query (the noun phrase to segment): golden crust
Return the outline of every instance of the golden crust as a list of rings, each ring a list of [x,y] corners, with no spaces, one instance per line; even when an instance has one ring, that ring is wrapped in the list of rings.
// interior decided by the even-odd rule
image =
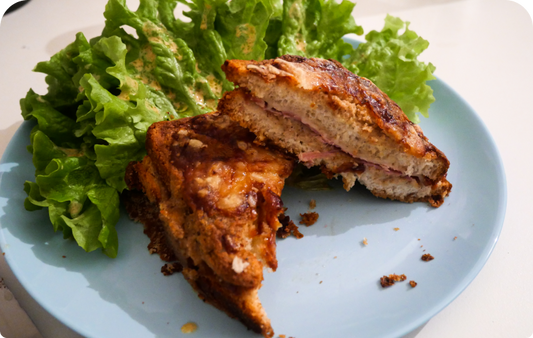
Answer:
[[[184,275],[205,300],[227,312],[230,316],[237,317],[251,329],[261,328],[260,332],[267,336],[273,331],[257,297],[263,276],[263,266],[276,270],[275,235],[280,225],[278,218],[283,209],[280,197],[285,179],[292,170],[294,160],[277,151],[255,145],[253,134],[232,121],[228,116],[213,113],[174,121],[156,123],[149,128],[146,141],[147,155],[142,162],[130,163],[126,173],[126,181],[130,189],[142,191],[150,203],[155,207],[170,246],[184,267]]]
[[[329,104],[333,113],[348,121],[356,116],[343,116],[350,112],[342,107],[344,103],[363,105],[373,124],[397,143],[401,145],[405,152],[417,157],[422,157],[429,160],[438,159],[443,162],[442,175],[448,170],[449,162],[443,153],[428,141],[419,127],[409,121],[398,105],[370,81],[358,76],[345,69],[338,61],[287,55],[278,58],[259,62],[242,60],[228,60],[222,67],[228,79],[240,86],[247,87],[248,78],[252,76],[259,77],[265,82],[274,85],[278,83],[285,83],[295,88],[299,88],[309,92],[319,92],[327,95]]]
[[[205,264],[198,266],[191,264],[190,260],[182,256],[176,258],[175,253],[182,253],[180,249],[176,250],[176,245],[180,244],[169,237],[165,229],[165,225],[159,216],[159,207],[157,203],[151,203],[147,197],[141,192],[136,190],[124,191],[123,198],[127,211],[133,220],[143,223],[145,230],[151,241],[148,247],[151,253],[158,253],[163,261],[172,261],[178,258],[184,268],[182,274],[198,294],[201,299],[227,313],[230,317],[238,319],[254,332],[261,333],[266,337],[272,337],[274,333],[269,321],[260,304],[257,295],[257,289],[237,286],[223,281]],[[130,178],[135,179],[135,171],[130,171]]]

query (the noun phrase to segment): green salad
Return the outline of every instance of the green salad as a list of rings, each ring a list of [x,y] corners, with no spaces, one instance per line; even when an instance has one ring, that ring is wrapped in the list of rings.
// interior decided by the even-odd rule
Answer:
[[[171,0],[141,0],[137,10],[131,11],[124,0],[109,0],[104,11],[105,25],[101,35],[89,40],[81,33],[77,34],[74,41],[47,61],[38,63],[34,71],[45,73],[49,91],[42,96],[30,90],[20,103],[24,120],[36,120],[29,147],[35,168],[35,181],[23,184],[26,192],[25,208],[30,211],[47,208],[54,231],[62,231],[64,238],[73,238],[87,253],[100,248],[108,257],[117,257],[119,242],[115,226],[119,218],[120,194],[127,188],[123,177],[128,162],[141,160],[144,156],[146,131],[152,123],[206,113],[214,110],[223,93],[233,89],[233,84],[226,79],[220,67],[226,59],[249,59],[260,60],[288,54],[339,60],[349,70],[372,81],[399,104],[411,121],[418,122],[418,113],[427,117],[429,105],[434,101],[431,88],[425,82],[433,79],[434,66],[417,60],[417,56],[428,46],[428,42],[409,29],[407,22],[387,15],[382,32],[372,31],[366,35],[366,41],[356,48],[342,39],[348,33],[363,34],[363,29],[355,23],[352,13],[355,4],[349,1],[319,0]],[[190,8],[183,14],[191,20],[179,20],[173,15],[178,2]]]

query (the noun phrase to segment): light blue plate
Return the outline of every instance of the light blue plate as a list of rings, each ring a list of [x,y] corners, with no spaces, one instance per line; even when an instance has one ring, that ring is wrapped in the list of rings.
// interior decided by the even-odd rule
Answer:
[[[338,186],[332,191],[310,192],[286,188],[282,196],[291,218],[298,220],[298,214],[306,212],[310,199],[315,199],[320,217],[315,226],[300,228],[305,237],[298,240],[293,237],[278,241],[279,269],[274,273],[266,273],[260,297],[277,334],[299,337],[399,337],[422,325],[459,295],[476,276],[487,260],[496,243],[503,223],[506,204],[506,187],[503,167],[495,145],[485,126],[468,104],[439,79],[431,82],[437,100],[430,110],[430,118],[422,121],[421,126],[430,140],[447,155],[451,163],[448,179],[453,185],[452,193],[438,210],[423,203],[408,204],[375,198],[360,185],[348,193]],[[65,241],[60,233],[53,233],[46,211],[28,212],[24,210],[23,181],[34,179],[31,157],[26,149],[32,124],[25,121],[11,141],[0,163],[0,243],[8,263],[23,286],[46,310],[77,332],[88,337],[106,338],[127,337],[177,337],[183,335],[179,328],[188,321],[196,322],[200,329],[190,337],[258,337],[240,323],[201,301],[179,273],[165,278],[160,272],[162,263],[157,256],[148,254],[148,242],[141,225],[130,222],[124,212],[117,227],[120,243],[118,258],[111,260],[100,252],[86,253],[72,241]],[[378,282],[380,277],[391,273],[406,274],[408,281],[383,289]],[[435,258],[431,263],[420,260],[423,253],[431,253]],[[413,289],[408,284],[410,279],[419,285]],[[365,237],[369,246],[361,244]]]

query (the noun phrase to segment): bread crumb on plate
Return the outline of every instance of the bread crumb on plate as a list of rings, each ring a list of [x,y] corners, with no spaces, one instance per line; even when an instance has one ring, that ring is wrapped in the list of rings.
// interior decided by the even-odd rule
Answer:
[[[166,276],[172,275],[175,272],[181,272],[183,271],[183,267],[179,262],[175,262],[173,263],[167,263],[161,267],[161,273]]]
[[[391,274],[388,276],[384,275],[384,276],[380,278],[380,282],[382,287],[388,287],[394,285],[396,281],[397,282],[405,281],[407,279],[406,278],[405,274],[399,275],[395,274]]]
[[[300,233],[297,225],[295,225],[288,215],[280,215],[279,220],[282,226],[277,230],[276,236],[279,238],[286,238],[290,235],[292,234],[294,236],[298,239],[302,238],[305,236],[301,233]]]
[[[198,328],[197,324],[193,322],[189,322],[185,324],[181,327],[181,332],[185,334],[187,334],[195,332]]]
[[[308,213],[300,214],[300,215],[302,219],[299,223],[299,224],[303,224],[307,226],[311,226],[311,225],[315,224],[319,217],[319,214],[315,212],[312,212]]]
[[[427,254],[422,255],[421,259],[424,261],[427,261],[425,262],[433,260],[435,258],[430,254],[429,253]]]

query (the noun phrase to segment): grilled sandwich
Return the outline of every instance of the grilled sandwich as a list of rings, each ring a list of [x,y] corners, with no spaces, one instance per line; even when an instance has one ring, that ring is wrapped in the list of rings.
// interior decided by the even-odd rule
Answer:
[[[273,144],[298,157],[299,161],[309,167],[318,166],[330,177],[341,176],[346,190],[351,188],[357,180],[377,196],[406,202],[425,201],[436,207],[440,206],[451,190],[452,185],[446,179],[449,162],[444,154],[427,140],[420,127],[409,121],[399,106],[367,79],[353,74],[336,61],[286,55],[275,59],[261,61],[229,60],[222,66],[226,76],[239,88],[226,94],[219,102],[218,110],[230,115],[232,119],[255,134],[258,142]]]
[[[274,336],[271,324],[261,304],[257,293],[263,279],[264,267],[275,271],[277,267],[275,236],[280,224],[278,218],[284,213],[280,196],[286,179],[293,169],[294,159],[276,150],[254,144],[255,135],[231,120],[227,115],[212,113],[173,121],[156,123],[149,128],[146,141],[147,155],[141,162],[132,162],[127,169],[126,178],[129,189],[126,205],[131,217],[144,223],[152,240],[152,246],[164,259],[177,258],[183,267],[183,274],[202,299],[241,321],[249,328],[268,337]]]

